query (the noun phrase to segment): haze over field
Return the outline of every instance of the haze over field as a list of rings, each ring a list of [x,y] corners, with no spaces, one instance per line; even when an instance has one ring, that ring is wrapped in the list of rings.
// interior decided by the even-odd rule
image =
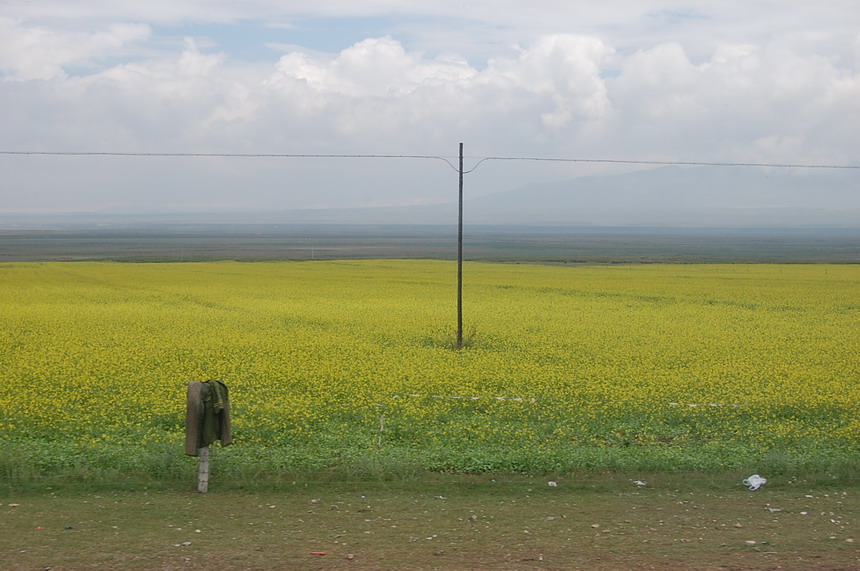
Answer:
[[[466,193],[472,222],[581,224],[857,226],[859,169],[782,169],[750,167],[656,168],[654,164],[589,162],[593,159],[859,166],[860,162],[860,14],[854,1],[617,0],[600,4],[549,0],[525,4],[505,1],[347,2],[113,1],[11,0],[0,5],[0,106],[11,111],[0,115],[0,215],[75,213],[137,214],[293,212],[295,217],[348,220],[361,208],[362,220],[439,223],[456,199],[458,142],[465,143]],[[401,158],[142,156],[149,153],[276,155],[395,155]],[[574,161],[480,160],[487,157],[578,159]],[[120,153],[132,156],[23,154],[28,153]]]

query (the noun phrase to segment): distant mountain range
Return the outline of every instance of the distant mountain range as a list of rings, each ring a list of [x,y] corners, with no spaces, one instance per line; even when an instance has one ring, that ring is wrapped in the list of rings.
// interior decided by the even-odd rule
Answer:
[[[616,175],[585,177],[550,183],[528,185],[512,191],[496,193],[468,199],[468,183],[465,188],[464,219],[470,224],[532,226],[536,225],[559,226],[782,227],[798,226],[860,227],[860,169],[837,172],[820,170],[707,167],[687,168],[670,166]],[[435,205],[334,210],[305,210],[283,213],[283,220],[293,223],[456,224],[457,204]]]
[[[556,182],[528,185],[512,191],[490,194],[470,199],[468,181],[465,188],[464,221],[471,225],[521,226],[632,227],[825,227],[860,228],[860,170],[800,169],[749,167],[667,167],[615,175],[585,177]],[[448,225],[457,223],[457,203],[417,206],[274,211],[266,213],[206,213],[125,215],[107,214],[71,215],[53,218],[55,222],[61,218],[78,223],[201,223],[224,224],[234,223],[283,224],[417,224]],[[11,222],[26,223],[27,216],[0,215],[0,225],[9,226]],[[46,219],[44,215],[31,218]]]
[[[532,224],[600,226],[748,227],[753,226],[860,226],[860,170],[840,171],[781,169],[709,167],[685,168],[672,166],[611,176],[587,177],[553,183],[530,185],[517,190],[483,197],[468,203],[469,219],[474,223],[505,223],[526,222]]]

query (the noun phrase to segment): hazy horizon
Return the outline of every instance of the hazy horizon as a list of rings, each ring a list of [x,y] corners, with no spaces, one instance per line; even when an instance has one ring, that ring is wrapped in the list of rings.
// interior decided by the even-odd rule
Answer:
[[[470,186],[465,188],[464,221],[469,225],[588,227],[792,228],[817,227],[860,228],[860,192],[845,196],[845,189],[855,188],[855,174],[850,172],[808,172],[803,175],[763,169],[685,168],[664,166],[656,169],[609,176],[597,176],[526,185],[514,190],[469,197]],[[250,210],[151,210],[147,211],[111,210],[70,212],[37,211],[0,214],[0,225],[7,227],[24,227],[37,221],[43,223],[137,224],[170,223],[257,224],[305,224],[448,225],[457,223],[457,202],[413,206]]]

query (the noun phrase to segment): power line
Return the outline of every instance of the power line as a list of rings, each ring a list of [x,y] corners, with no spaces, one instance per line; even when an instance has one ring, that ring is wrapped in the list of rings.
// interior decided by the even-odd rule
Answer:
[[[500,157],[468,157],[474,159],[479,159],[477,163],[466,173],[474,171],[481,163],[488,161],[522,161],[545,162],[590,163],[643,165],[666,166],[700,166],[723,167],[758,167],[781,168],[814,169],[860,169],[860,165],[807,164],[775,163],[743,162],[686,161],[668,160],[609,159],[603,158],[557,158],[535,157]]]
[[[294,158],[301,159],[308,158],[331,159],[422,159],[439,160],[445,162],[457,172],[458,169],[448,157],[433,155],[399,155],[377,154],[309,154],[267,153],[235,153],[201,152],[197,153],[185,152],[117,152],[109,151],[103,152],[81,151],[4,151],[0,150],[0,155],[15,156],[58,156],[81,157],[149,157],[182,158]]]
[[[183,152],[134,152],[94,151],[6,151],[0,150],[0,155],[11,156],[129,157],[202,158],[274,158],[317,159],[400,159],[439,160],[444,162],[459,173],[459,169],[453,161],[459,158],[439,155],[401,154],[348,154],[344,153],[330,154],[255,153]],[[489,161],[554,162],[569,163],[610,164],[665,166],[749,167],[807,169],[860,169],[860,165],[791,163],[694,161],[593,158],[538,157],[520,156],[471,156],[465,158],[478,161],[471,169],[464,171],[464,175],[473,172],[483,163]]]
[[[399,155],[377,154],[299,154],[277,153],[232,153],[210,152],[130,152],[108,151],[10,151],[0,150],[1,155],[30,155],[53,156],[106,156],[129,157],[218,157],[241,158],[405,158],[449,160],[445,157],[432,155]]]

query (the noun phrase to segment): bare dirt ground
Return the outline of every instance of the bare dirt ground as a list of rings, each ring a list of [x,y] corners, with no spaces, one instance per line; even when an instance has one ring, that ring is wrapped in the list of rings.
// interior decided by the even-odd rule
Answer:
[[[447,569],[860,569],[860,486],[856,482],[810,487],[801,482],[769,483],[754,492],[733,481],[721,482],[677,474],[654,476],[643,486],[617,474],[607,481],[489,476],[435,476],[403,483],[294,483],[272,491],[218,490],[215,482],[207,495],[185,489],[163,490],[83,491],[72,486],[4,493],[0,500],[0,568],[7,569]]]

